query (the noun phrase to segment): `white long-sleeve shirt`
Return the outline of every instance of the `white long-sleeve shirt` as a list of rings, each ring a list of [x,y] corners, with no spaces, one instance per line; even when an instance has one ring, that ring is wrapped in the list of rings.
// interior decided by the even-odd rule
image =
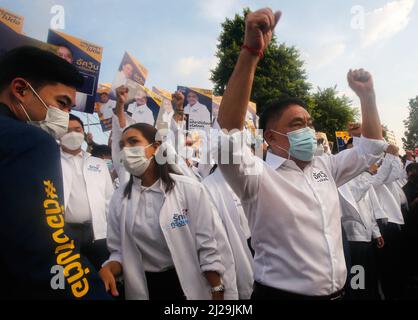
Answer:
[[[369,185],[369,188],[362,188],[363,180],[366,180],[366,185],[370,175],[367,171],[360,175],[339,188],[340,197],[342,209],[342,222],[348,241],[361,242],[369,242],[373,239],[381,237],[381,234],[376,219],[384,214],[373,186]]]
[[[387,144],[381,141],[362,138],[359,148],[344,151],[335,156],[317,157],[303,171],[292,161],[268,153],[266,163],[252,154],[250,148],[238,142],[243,140],[241,131],[230,136],[221,132],[221,148],[229,148],[229,156],[234,162],[219,165],[224,177],[241,200],[248,218],[252,236],[252,244],[255,251],[255,280],[264,285],[294,293],[315,296],[329,295],[343,288],[346,280],[346,268],[342,245],[341,211],[337,188],[357,176],[380,158]],[[236,148],[230,148],[230,143]]]
[[[146,123],[150,125],[154,126],[155,122],[154,116],[152,111],[151,111],[147,105],[142,105],[138,106],[135,102],[131,104],[128,107],[127,111],[131,113],[131,117],[135,122],[136,123]]]

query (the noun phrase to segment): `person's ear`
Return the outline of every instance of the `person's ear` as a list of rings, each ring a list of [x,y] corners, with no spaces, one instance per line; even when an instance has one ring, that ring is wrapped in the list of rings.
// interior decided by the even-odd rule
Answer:
[[[19,102],[22,102],[28,98],[28,95],[31,95],[31,91],[27,83],[24,79],[20,78],[16,78],[11,82],[11,86],[10,86],[12,94]]]
[[[274,134],[270,129],[266,129],[264,133],[264,140],[266,141],[269,146],[271,141],[272,140],[274,139]]]

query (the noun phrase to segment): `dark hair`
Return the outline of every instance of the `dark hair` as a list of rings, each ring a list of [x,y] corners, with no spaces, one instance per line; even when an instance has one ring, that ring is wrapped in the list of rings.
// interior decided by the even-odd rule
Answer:
[[[268,103],[265,109],[262,113],[259,120],[259,128],[266,131],[269,121],[275,119],[280,119],[283,113],[289,106],[294,105],[298,105],[307,110],[307,104],[302,100],[298,98],[285,98],[283,99],[274,100]]]
[[[28,46],[24,46],[13,49],[0,57],[0,91],[10,84],[14,78],[21,77],[29,81],[33,87],[37,89],[45,85],[60,83],[70,87],[77,88],[82,86],[84,79],[74,66],[55,54],[35,47]]]
[[[168,193],[174,188],[175,182],[170,175],[170,173],[177,174],[168,163],[160,164],[156,162],[155,158],[151,161],[153,161],[157,167],[158,171],[158,174],[165,186],[165,192]],[[123,133],[130,129],[134,129],[139,131],[149,143],[155,143],[156,141],[157,132],[158,132],[156,128],[148,124],[144,123],[137,123],[132,125],[125,129]],[[133,180],[132,174],[129,181],[124,190],[124,197],[128,197],[129,200],[131,195],[132,190]]]
[[[73,114],[70,113],[69,116],[69,121],[78,121],[83,129],[84,132],[84,124],[82,120],[78,117]]]
[[[406,171],[409,175],[409,173],[418,174],[418,163],[412,163],[410,164],[406,167]]]
[[[95,157],[102,158],[105,156],[111,156],[112,152],[111,153],[111,148],[107,145],[94,145],[91,151],[91,155]]]

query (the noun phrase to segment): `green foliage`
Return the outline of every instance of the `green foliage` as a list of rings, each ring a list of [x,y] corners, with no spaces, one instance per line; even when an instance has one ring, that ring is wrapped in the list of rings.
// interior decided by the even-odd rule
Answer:
[[[409,114],[408,119],[403,122],[406,128],[405,137],[401,140],[403,140],[404,148],[406,150],[415,150],[418,146],[418,96],[409,101]]]

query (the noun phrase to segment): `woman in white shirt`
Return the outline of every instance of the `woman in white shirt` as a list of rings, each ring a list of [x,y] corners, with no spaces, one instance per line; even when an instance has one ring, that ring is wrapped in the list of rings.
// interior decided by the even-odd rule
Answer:
[[[156,140],[157,130],[149,124],[137,123],[124,130],[120,144],[121,150],[121,158],[126,169],[131,175],[129,182],[115,193],[110,205],[107,242],[110,253],[110,257],[101,270],[100,274],[107,289],[114,295],[118,295],[115,283],[115,278],[123,275],[127,299],[155,300],[198,299],[237,299],[236,281],[231,276],[227,276],[228,270],[234,270],[236,266],[230,267],[223,263],[221,256],[231,255],[231,249],[226,239],[225,230],[221,229],[216,221],[214,209],[204,188],[201,184],[187,177],[177,175],[169,164],[159,164],[162,156],[161,143]]]

